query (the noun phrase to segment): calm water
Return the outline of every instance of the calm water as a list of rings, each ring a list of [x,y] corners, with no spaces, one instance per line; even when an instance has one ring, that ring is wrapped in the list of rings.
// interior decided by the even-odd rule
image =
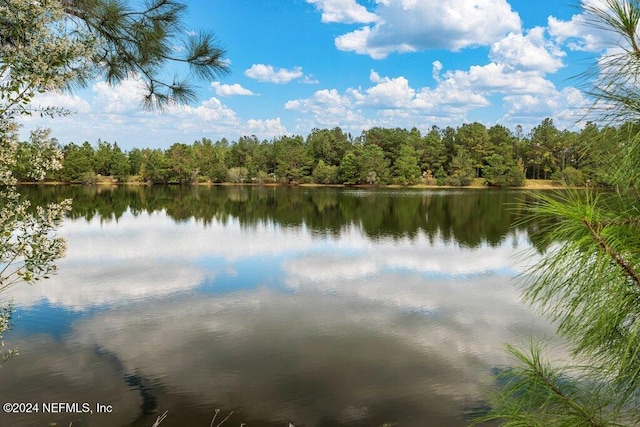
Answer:
[[[162,426],[208,426],[216,409],[222,410],[218,419],[233,411],[225,426],[288,426],[380,426],[386,423],[401,426],[466,426],[464,413],[479,405],[496,367],[508,363],[501,345],[531,335],[553,337],[553,328],[522,304],[514,277],[537,257],[527,228],[511,226],[521,216],[523,193],[483,191],[414,191],[277,188],[93,188],[24,188],[35,203],[72,196],[75,208],[59,232],[68,240],[68,250],[57,275],[34,286],[18,286],[3,298],[13,298],[17,317],[5,344],[21,352],[0,370],[0,402],[73,403],[87,403],[94,413],[0,414],[0,426],[64,425],[83,426],[150,426],[161,412],[170,411]],[[95,413],[97,404],[111,405],[111,413]]]

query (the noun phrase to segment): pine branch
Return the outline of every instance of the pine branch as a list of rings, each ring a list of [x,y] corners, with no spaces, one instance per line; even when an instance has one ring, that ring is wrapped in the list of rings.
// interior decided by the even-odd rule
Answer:
[[[600,227],[597,227],[586,218],[582,218],[582,222],[589,231],[593,238],[604,251],[608,255],[613,259],[616,263],[627,275],[634,283],[636,286],[640,287],[640,278],[631,265],[610,245],[605,240],[600,233]]]

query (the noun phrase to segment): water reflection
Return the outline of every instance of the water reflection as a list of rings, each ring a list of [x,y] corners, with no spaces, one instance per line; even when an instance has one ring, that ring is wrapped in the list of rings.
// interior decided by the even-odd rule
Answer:
[[[413,237],[422,231],[432,242],[437,240],[475,248],[482,244],[499,245],[513,230],[513,226],[523,215],[526,193],[515,191],[468,190],[464,191],[421,191],[357,190],[322,188],[232,187],[134,187],[106,188],[57,186],[38,188],[25,187],[21,190],[37,204],[68,198],[75,200],[71,218],[99,219],[103,221],[118,220],[129,211],[135,215],[163,211],[176,222],[196,220],[206,224],[233,219],[246,228],[273,222],[282,227],[304,227],[322,235],[337,235],[346,227],[354,225],[368,238],[393,237]],[[525,231],[534,224],[514,226],[516,230]]]
[[[22,354],[3,369],[2,401],[102,402],[114,405],[113,414],[0,414],[0,425],[69,424],[99,426],[152,425],[155,411],[171,411],[163,426],[208,425],[216,407],[235,411],[228,425],[313,425],[378,426],[388,422],[403,426],[466,425],[461,411],[478,402],[494,365],[507,362],[500,346],[520,335],[553,335],[553,329],[520,303],[512,278],[526,267],[513,258],[515,250],[530,247],[526,228],[509,229],[510,222],[521,215],[521,193],[483,192],[455,193],[327,190],[323,189],[189,188],[91,190],[59,187],[27,190],[33,200],[74,197],[74,210],[62,229],[70,248],[57,276],[36,286],[15,288],[12,294],[21,316],[7,344],[19,346]]]

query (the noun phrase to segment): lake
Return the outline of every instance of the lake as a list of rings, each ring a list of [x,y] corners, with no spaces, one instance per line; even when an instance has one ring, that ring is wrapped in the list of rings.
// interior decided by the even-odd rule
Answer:
[[[30,187],[21,189],[36,204],[71,197],[75,205],[59,232],[68,242],[67,256],[59,262],[58,274],[33,286],[19,285],[2,296],[13,300],[16,309],[13,330],[6,335],[6,348],[18,348],[19,354],[1,367],[0,402],[40,403],[38,414],[0,414],[0,425],[25,426],[56,424],[63,426],[151,426],[159,414],[170,411],[161,426],[208,426],[219,408],[216,424],[233,411],[224,426],[378,426],[464,426],[468,412],[480,406],[497,368],[514,362],[503,351],[504,342],[516,343],[530,336],[554,338],[554,328],[521,302],[517,276],[540,257],[530,233],[536,224],[522,225],[524,193],[518,191],[235,187],[124,187],[118,188]]]

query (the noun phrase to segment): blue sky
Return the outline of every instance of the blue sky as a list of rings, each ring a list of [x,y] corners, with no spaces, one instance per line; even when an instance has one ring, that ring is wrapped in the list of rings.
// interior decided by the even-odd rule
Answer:
[[[115,88],[98,81],[76,94],[44,94],[38,102],[68,107],[77,113],[67,118],[43,119],[36,117],[24,119],[24,133],[37,126],[48,126],[62,143],[104,140],[117,143],[122,147],[167,147],[176,142],[190,143],[201,138],[237,140],[242,135],[256,135],[260,140],[294,134],[307,135],[311,129],[340,127],[356,136],[372,126],[430,129],[432,125],[443,127],[478,121],[490,126],[499,123],[513,129],[520,123],[526,131],[550,116],[560,128],[579,129],[587,101],[574,78],[593,62],[607,45],[606,35],[583,25],[581,4],[559,1],[501,0],[201,0],[189,2],[187,30],[211,29],[227,52],[231,73],[214,82],[199,82],[199,101],[190,106],[177,106],[162,114],[140,110],[138,83],[134,77]],[[583,0],[593,3],[603,0]]]

